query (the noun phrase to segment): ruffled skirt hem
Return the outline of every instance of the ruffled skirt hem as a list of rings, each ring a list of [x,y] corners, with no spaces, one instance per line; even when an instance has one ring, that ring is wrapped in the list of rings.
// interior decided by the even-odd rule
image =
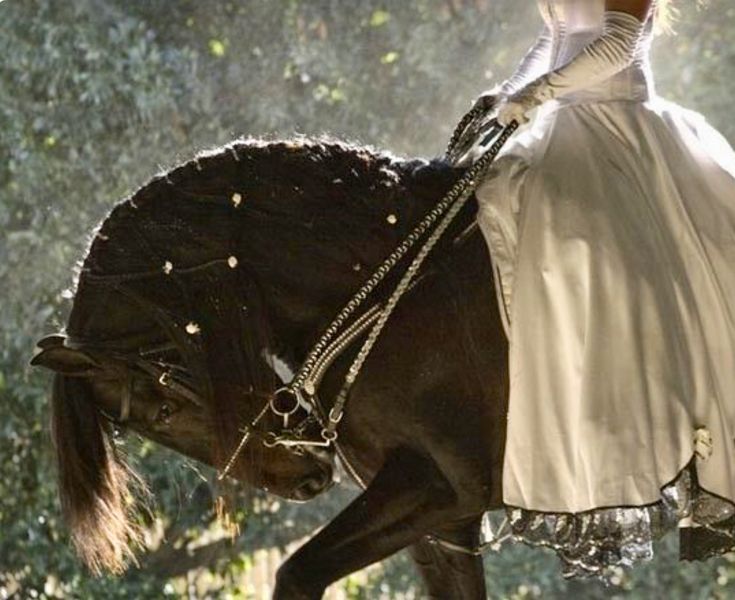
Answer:
[[[536,511],[506,504],[502,510],[488,513],[484,529],[485,539],[484,545],[498,551],[507,543],[520,542],[533,547],[545,547],[554,550],[561,562],[561,575],[567,579],[596,579],[608,586],[619,584],[622,571],[654,557],[653,543],[678,528],[680,534],[679,560],[701,561],[735,550],[735,503],[702,487],[697,478],[695,455],[672,481],[661,487],[659,501],[637,506],[600,507],[576,513]]]

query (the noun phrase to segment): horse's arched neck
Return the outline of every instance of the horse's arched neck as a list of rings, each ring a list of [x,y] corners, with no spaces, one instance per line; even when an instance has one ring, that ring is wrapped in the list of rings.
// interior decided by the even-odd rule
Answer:
[[[312,347],[360,285],[344,286],[343,294],[336,294],[334,289],[324,296],[275,294],[270,294],[264,289],[269,315],[273,346],[262,350],[263,355],[273,359],[274,369],[281,380],[288,381],[303,363]]]
[[[389,202],[385,211],[376,210],[374,220],[359,216],[365,222],[347,232],[320,229],[319,219],[332,219],[326,215],[316,214],[311,222],[291,223],[289,229],[265,235],[260,232],[254,237],[258,240],[257,259],[251,265],[267,309],[273,347],[262,350],[265,354],[272,355],[294,372],[300,367],[310,350],[340,311],[420,219],[424,216],[460,176],[461,172],[442,164],[417,161],[413,163],[393,163],[400,201],[394,208]],[[373,293],[358,308],[354,316],[359,316],[379,299]],[[444,237],[443,244],[451,244],[451,234]],[[382,281],[378,286],[384,290],[388,281]],[[432,254],[439,254],[442,249],[438,248]]]

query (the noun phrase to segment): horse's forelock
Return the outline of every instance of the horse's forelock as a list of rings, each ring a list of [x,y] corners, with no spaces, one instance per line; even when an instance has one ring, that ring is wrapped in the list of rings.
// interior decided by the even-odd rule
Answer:
[[[135,561],[134,547],[141,543],[141,533],[134,521],[135,502],[131,493],[132,483],[139,492],[146,493],[145,486],[114,449],[109,426],[102,420],[95,405],[91,387],[86,380],[56,374],[54,378],[52,400],[51,430],[56,458],[60,500],[66,522],[70,529],[72,541],[83,562],[96,574],[106,571],[121,573],[129,561]]]

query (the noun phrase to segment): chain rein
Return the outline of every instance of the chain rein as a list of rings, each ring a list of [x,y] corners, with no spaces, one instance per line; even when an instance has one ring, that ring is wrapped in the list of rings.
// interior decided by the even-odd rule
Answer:
[[[306,421],[315,421],[312,411],[297,429],[288,431],[299,434],[292,437],[285,435],[271,436],[269,446],[283,445],[288,447],[311,446],[328,446],[336,442],[338,435],[336,428],[342,418],[349,391],[384,325],[403,293],[412,286],[412,280],[426,256],[470,196],[506,141],[519,126],[515,120],[504,128],[493,119],[491,133],[486,137],[486,141],[500,134],[492,145],[452,187],[442,200],[435,206],[385,260],[346,304],[311,349],[298,372],[288,384],[278,389],[255,418],[242,431],[243,435],[218,478],[223,479],[229,472],[260,421],[269,410],[283,417],[285,429],[290,415],[301,406],[317,407],[313,398],[318,384],[326,368],[341,350],[365,328],[378,314],[377,321],[349,369],[344,383],[328,416],[328,422],[321,430],[321,441],[305,440],[300,437]],[[350,316],[427,230],[445,213],[447,213],[420,249],[381,312],[377,304],[353,323],[335,342],[327,346]],[[459,143],[468,136],[471,140],[478,132],[486,109],[476,105],[461,120],[455,129],[448,145],[445,156],[448,161],[455,162],[467,148]],[[293,396],[292,410],[279,412],[273,401],[280,393]],[[312,399],[308,401],[304,400],[302,390]]]

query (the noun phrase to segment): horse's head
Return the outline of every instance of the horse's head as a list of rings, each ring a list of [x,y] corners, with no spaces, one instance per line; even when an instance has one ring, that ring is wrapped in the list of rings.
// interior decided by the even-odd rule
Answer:
[[[140,540],[140,533],[133,524],[133,508],[129,500],[128,483],[139,480],[116,451],[112,438],[117,431],[128,429],[203,463],[222,467],[212,414],[217,409],[203,385],[190,375],[179,361],[166,361],[171,349],[155,350],[151,354],[114,351],[103,348],[74,347],[64,336],[54,335],[41,340],[31,364],[48,368],[55,373],[52,401],[52,430],[58,465],[60,496],[75,546],[86,563],[96,572],[106,569],[120,571],[126,558],[132,558],[131,544]],[[244,426],[262,414],[246,445],[240,451],[229,474],[237,479],[290,500],[306,501],[327,490],[333,482],[333,454],[329,451],[275,446],[267,443],[272,433],[280,431],[280,416],[268,410],[270,395],[257,393],[251,387],[229,390],[242,398],[237,413]]]

